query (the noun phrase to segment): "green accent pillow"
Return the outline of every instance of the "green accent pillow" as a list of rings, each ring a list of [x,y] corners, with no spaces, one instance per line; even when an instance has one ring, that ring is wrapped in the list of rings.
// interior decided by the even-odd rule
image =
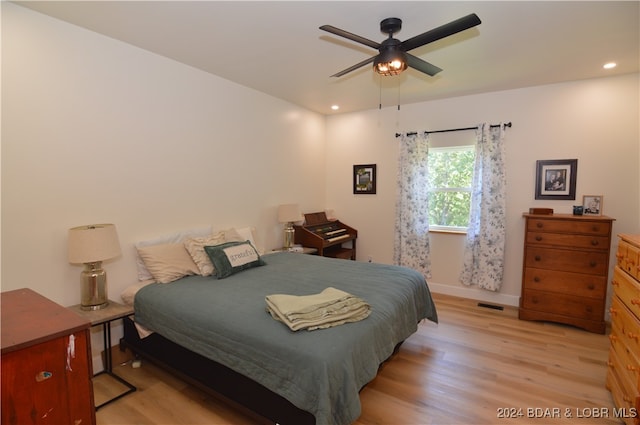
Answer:
[[[262,259],[253,245],[248,241],[242,242],[229,242],[214,246],[205,246],[204,249],[209,257],[214,267],[214,274],[218,279],[222,279],[249,268],[261,266],[266,264]]]

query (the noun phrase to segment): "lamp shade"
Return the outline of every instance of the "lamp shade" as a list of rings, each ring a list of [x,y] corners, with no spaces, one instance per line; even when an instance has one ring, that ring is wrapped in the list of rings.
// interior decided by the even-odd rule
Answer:
[[[94,224],[70,228],[68,236],[68,258],[70,263],[89,263],[107,260],[119,256],[121,251],[115,224]]]
[[[284,223],[302,221],[302,216],[298,204],[283,204],[278,207],[278,220],[280,223]]]

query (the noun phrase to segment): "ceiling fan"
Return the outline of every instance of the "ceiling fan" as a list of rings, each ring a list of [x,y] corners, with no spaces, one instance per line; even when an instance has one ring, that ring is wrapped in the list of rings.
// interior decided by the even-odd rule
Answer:
[[[393,37],[394,33],[400,31],[402,24],[402,20],[398,18],[386,18],[380,22],[380,31],[389,35],[381,44],[330,25],[322,25],[320,29],[379,50],[379,54],[363,61],[333,75],[330,77],[340,77],[365,65],[372,62],[375,72],[384,75],[396,75],[404,71],[407,67],[411,67],[428,75],[433,76],[443,70],[407,52],[408,51],[479,25],[481,21],[475,13],[463,17],[401,42]]]

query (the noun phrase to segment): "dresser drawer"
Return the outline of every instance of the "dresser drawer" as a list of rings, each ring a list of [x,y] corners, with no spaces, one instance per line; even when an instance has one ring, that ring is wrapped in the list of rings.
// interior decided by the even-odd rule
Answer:
[[[640,284],[625,272],[617,266],[615,266],[612,281],[615,295],[617,295],[624,304],[636,317],[640,317]]]
[[[582,319],[596,321],[602,321],[604,314],[604,306],[602,300],[548,292],[525,289],[523,293],[521,306],[525,309],[550,313]]]
[[[631,313],[617,296],[613,296],[610,310],[612,321],[612,325],[617,331],[625,346],[627,346],[636,358],[636,362],[640,357],[640,319]]]
[[[605,276],[543,269],[526,267],[524,272],[523,285],[524,289],[532,289],[550,292],[561,293],[593,298],[602,300],[606,293],[607,281]]]
[[[607,378],[606,383],[608,388],[611,392],[617,408],[624,409],[629,413],[631,412],[637,399],[640,395],[638,391],[627,377],[625,368],[613,347],[612,347],[609,354]],[[630,425],[634,424],[634,418],[624,418],[625,424]]]
[[[604,252],[576,251],[528,246],[526,249],[525,266],[530,267],[572,272],[601,275],[606,276],[608,269],[608,254]]]
[[[636,279],[640,279],[640,249],[623,240],[619,242],[617,253],[616,252],[617,265]]]
[[[618,371],[618,375],[621,379],[625,391],[630,397],[631,402],[640,394],[640,365],[634,353],[632,353],[629,347],[624,344],[624,339],[613,329],[609,336],[611,343],[611,349],[609,358],[609,362],[614,361],[614,368]],[[611,351],[615,354],[613,357]]]
[[[574,233],[609,237],[611,226],[609,222],[601,221],[569,220],[548,219],[538,218],[532,218],[528,220],[527,230],[530,231],[545,232]]]
[[[542,245],[563,246],[575,248],[581,248],[603,250],[608,250],[610,245],[610,238],[607,236],[601,236],[581,235],[562,233],[548,233],[531,231],[527,232],[526,243],[530,245]]]

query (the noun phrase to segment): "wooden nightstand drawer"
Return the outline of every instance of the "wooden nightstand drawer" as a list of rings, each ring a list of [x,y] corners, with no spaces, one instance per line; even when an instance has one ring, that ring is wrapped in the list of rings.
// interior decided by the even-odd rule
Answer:
[[[608,255],[606,252],[586,251],[579,251],[558,249],[537,247],[528,247],[526,251],[525,262],[525,267],[530,267],[571,272],[592,274],[606,276],[608,269]]]
[[[571,233],[590,235],[597,235],[609,237],[610,233],[610,226],[608,223],[600,221],[588,221],[583,219],[577,220],[551,219],[541,218],[535,218],[528,220],[527,230],[534,232],[548,232]]]
[[[568,294],[592,298],[601,299],[605,296],[607,284],[606,277],[604,276],[544,269],[527,267],[524,272],[523,285],[524,289],[531,289]]]
[[[610,311],[612,319],[612,327],[616,329],[619,336],[636,358],[636,363],[640,356],[640,319],[631,313],[617,296],[614,296],[612,300]]]

